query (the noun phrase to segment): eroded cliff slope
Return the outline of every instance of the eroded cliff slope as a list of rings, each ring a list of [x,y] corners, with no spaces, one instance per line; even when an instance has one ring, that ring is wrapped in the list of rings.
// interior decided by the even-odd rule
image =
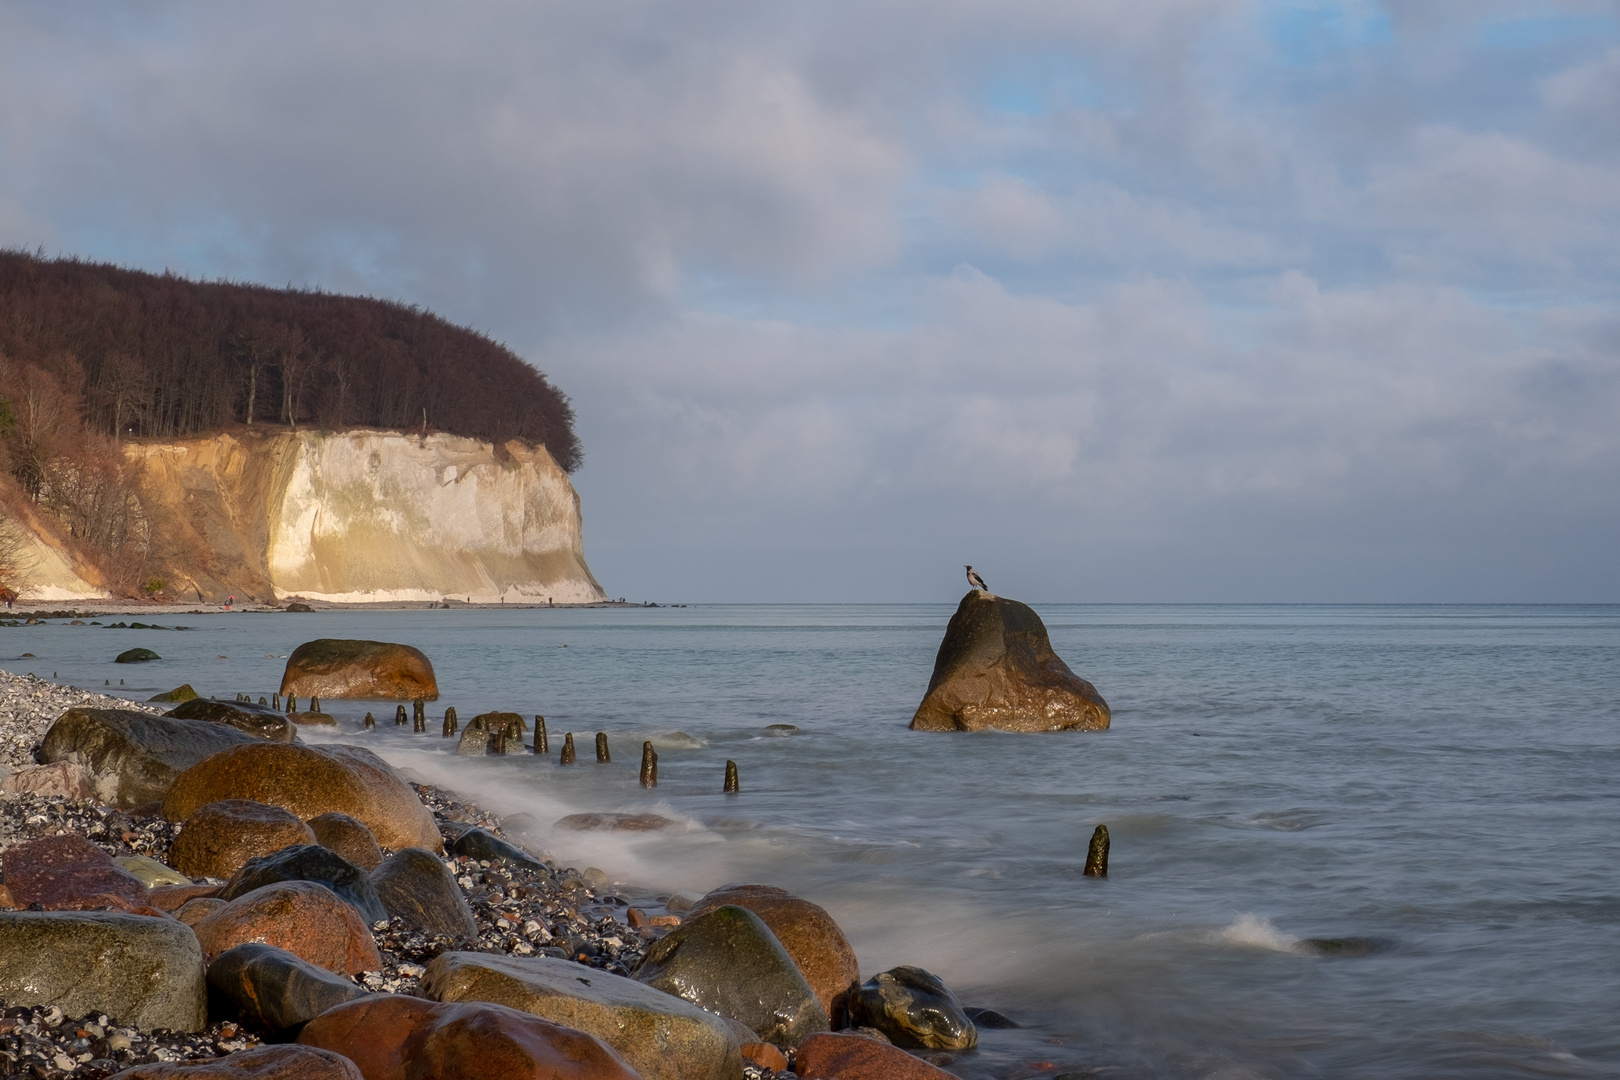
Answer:
[[[546,450],[512,442],[500,446],[451,435],[411,436],[393,432],[362,430],[337,433],[223,434],[203,439],[131,445],[127,452],[140,466],[141,495],[153,522],[153,561],[168,593],[178,599],[218,600],[231,593],[264,600],[294,596],[342,602],[433,600],[448,596],[480,602],[590,602],[606,598],[584,561],[579,495]]]

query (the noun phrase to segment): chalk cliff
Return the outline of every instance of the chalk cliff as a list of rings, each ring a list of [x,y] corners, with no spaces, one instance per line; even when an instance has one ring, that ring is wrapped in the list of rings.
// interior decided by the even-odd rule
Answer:
[[[313,432],[234,433],[193,440],[129,445],[127,452],[140,467],[141,498],[152,520],[154,574],[165,582],[164,592],[175,599],[222,600],[228,593],[265,600],[293,596],[341,602],[375,602],[453,597],[481,602],[591,602],[606,598],[584,561],[579,495],[546,450],[512,442],[497,446],[465,437],[361,430],[334,434]]]

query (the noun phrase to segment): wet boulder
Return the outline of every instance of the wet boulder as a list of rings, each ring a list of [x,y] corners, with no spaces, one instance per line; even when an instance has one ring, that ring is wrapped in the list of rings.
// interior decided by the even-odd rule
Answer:
[[[165,864],[146,855],[115,856],[114,861],[150,890],[176,886],[189,887],[194,884],[187,876]],[[157,902],[157,897],[152,895],[152,906],[161,910],[170,910]]]
[[[258,742],[251,736],[227,726],[120,709],[73,708],[64,713],[50,727],[35,757],[44,765],[69,760],[82,768],[98,801],[128,809],[164,798],[181,773],[220,752]]]
[[[524,851],[484,829],[475,827],[462,831],[451,844],[449,850],[451,854],[479,860],[504,860],[531,870],[546,871],[545,865]]]
[[[230,1002],[240,1017],[275,1034],[293,1031],[330,1009],[360,997],[368,992],[349,980],[310,963],[285,950],[252,941],[224,951],[207,966],[207,980],[210,990]]]
[[[321,884],[304,881],[284,881],[257,888],[213,911],[190,927],[209,961],[240,944],[258,942],[282,948],[310,963],[344,975],[379,969],[382,963],[374,938],[356,909]]]
[[[276,709],[247,702],[227,702],[214,699],[195,698],[184,702],[165,714],[169,717],[223,724],[268,742],[292,742],[296,737],[296,727],[285,714]]]
[[[857,958],[845,935],[827,912],[819,906],[776,887],[760,884],[728,884],[705,895],[688,917],[695,918],[729,904],[744,907],[759,917],[776,937],[816,995],[835,1025],[842,1021],[848,997],[860,981]]]
[[[296,1045],[262,1045],[216,1058],[178,1062],[158,1061],[140,1065],[116,1074],[118,1080],[366,1080],[352,1061],[336,1053],[315,1048]]]
[[[289,657],[279,691],[301,697],[425,700],[437,700],[438,690],[431,662],[420,650],[403,644],[347,639],[319,639],[299,645]]]
[[[302,820],[282,808],[242,799],[228,799],[203,805],[186,818],[169,854],[170,864],[191,877],[230,878],[252,859],[279,851],[290,845],[315,844],[315,835]]]
[[[114,663],[126,664],[147,662],[162,659],[155,651],[144,648],[133,648],[120,653],[115,659]]]
[[[745,1025],[762,1040],[790,1048],[812,1033],[829,1030],[829,1016],[787,952],[759,916],[740,906],[726,904],[689,920],[651,945],[632,978]]]
[[[298,1036],[301,1044],[326,1048],[353,1061],[367,1080],[593,1080],[642,1080],[617,1053],[595,1037],[511,1008],[482,1003],[435,1003],[403,995],[373,995],[337,1007],[309,1023]]]
[[[2,853],[4,882],[18,908],[36,904],[45,911],[112,909],[124,911],[144,911],[150,909],[150,896],[147,887],[103,850],[79,835],[46,836],[12,846]]]
[[[176,778],[162,805],[167,820],[182,821],[202,805],[224,799],[246,799],[280,807],[305,820],[333,811],[346,814],[367,825],[380,845],[394,849],[415,846],[438,851],[443,843],[433,817],[407,781],[391,766],[367,749],[339,744],[317,747],[295,744],[272,744],[242,736],[248,745],[237,745],[190,768]]]
[[[407,848],[392,855],[371,873],[370,879],[388,916],[401,918],[411,928],[430,935],[443,935],[456,940],[476,939],[478,930],[473,914],[452,874],[435,854],[419,848]]]
[[[206,1022],[206,989],[203,976],[203,954],[191,929],[174,919],[110,912],[15,912],[0,912],[0,999],[10,1006],[55,1005],[70,1017],[105,1012],[119,1023],[148,1029],[201,1030]]]
[[[912,730],[974,731],[989,728],[1019,732],[1104,729],[1110,725],[1110,708],[1091,683],[1075,675],[1052,649],[1047,632],[1038,615],[1025,604],[974,589],[964,597],[948,625],[938,652],[929,687],[911,722]]]
[[[851,1026],[873,1028],[884,1033],[896,1046],[948,1050],[967,1050],[977,1045],[977,1029],[953,994],[939,978],[918,967],[901,966],[875,976],[860,987],[849,1002],[849,1019]]]
[[[367,924],[386,920],[388,915],[368,875],[333,851],[312,842],[285,847],[266,855],[250,859],[238,870],[221,892],[220,897],[230,902],[263,886],[278,882],[297,881],[314,882],[325,886],[356,909]]]
[[[888,1043],[859,1034],[841,1032],[814,1034],[798,1047],[795,1057],[795,1072],[802,1077],[835,1077],[839,1080],[956,1080],[955,1076]]]
[[[383,859],[381,850],[369,828],[355,818],[339,812],[329,812],[310,819],[306,822],[319,844],[336,852],[352,863],[369,872],[376,869]]]
[[[627,978],[565,960],[544,957],[526,958],[451,951],[432,960],[422,981],[423,995],[444,1002],[485,1002],[504,1005],[592,1035],[612,1047],[644,1080],[742,1080],[740,1041],[731,1022],[679,998]]]

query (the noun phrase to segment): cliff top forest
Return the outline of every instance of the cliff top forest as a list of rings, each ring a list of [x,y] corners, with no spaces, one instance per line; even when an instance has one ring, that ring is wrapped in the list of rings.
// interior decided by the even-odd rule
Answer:
[[[150,560],[151,530],[117,442],[128,438],[192,438],[236,427],[345,429],[355,427],[444,432],[500,443],[514,439],[545,447],[560,466],[572,473],[582,461],[568,400],[545,376],[497,341],[411,306],[370,298],[221,282],[210,283],[13,250],[0,252],[0,583],[18,571],[6,556],[21,521],[41,510],[57,520],[117,589],[157,592],[144,577]]]

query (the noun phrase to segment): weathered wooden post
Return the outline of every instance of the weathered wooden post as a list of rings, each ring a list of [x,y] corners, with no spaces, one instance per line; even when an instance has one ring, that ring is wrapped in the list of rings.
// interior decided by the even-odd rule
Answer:
[[[610,763],[610,757],[607,736],[605,732],[598,732],[596,735],[596,757],[598,763]]]
[[[536,714],[534,719],[535,723],[533,750],[534,754],[543,754],[549,751],[547,731],[545,719],[542,715]]]
[[[575,748],[573,738],[573,733],[565,733],[565,739],[560,754],[560,759],[559,763],[562,765],[573,765],[575,762]]]
[[[733,760],[727,760],[726,763],[723,793],[740,793],[740,786],[737,765]]]
[[[657,756],[650,740],[644,741],[640,772],[640,785],[645,788],[657,787]]]
[[[1105,824],[1098,824],[1095,829],[1091,838],[1083,872],[1083,876],[1105,878],[1107,875],[1107,867],[1110,844],[1109,832]]]

